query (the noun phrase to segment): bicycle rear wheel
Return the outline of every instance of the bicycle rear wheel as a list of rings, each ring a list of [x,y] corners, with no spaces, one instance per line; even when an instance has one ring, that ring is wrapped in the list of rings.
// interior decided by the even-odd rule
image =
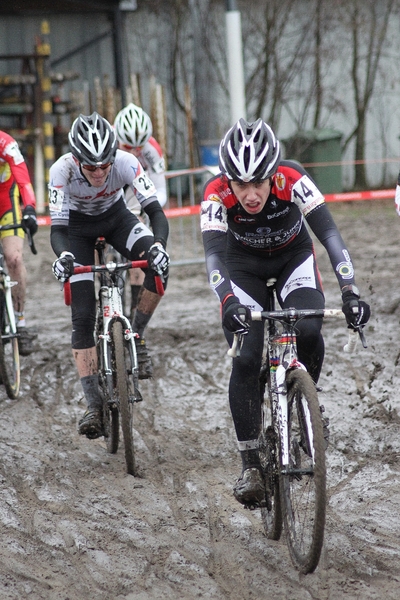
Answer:
[[[323,427],[315,386],[309,374],[300,369],[287,372],[288,409],[289,465],[281,464],[280,483],[283,516],[288,546],[293,563],[302,573],[312,573],[318,564],[323,544],[326,507],[326,475]]]
[[[11,399],[17,399],[20,388],[20,361],[17,335],[16,330],[11,323],[10,317],[8,311],[4,291],[0,289],[0,328],[1,332],[0,343],[0,375],[8,396]]]
[[[121,322],[117,321],[112,325],[112,337],[114,346],[115,358],[116,390],[118,395],[122,429],[124,441],[125,456],[127,472],[132,475],[136,474],[134,449],[132,427],[133,405],[130,399],[130,392],[129,376],[127,367],[127,363],[129,351],[125,346],[122,326]]]

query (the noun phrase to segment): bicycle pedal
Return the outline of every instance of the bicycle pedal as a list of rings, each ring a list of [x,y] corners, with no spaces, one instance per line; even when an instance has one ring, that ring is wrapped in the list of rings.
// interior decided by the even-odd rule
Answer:
[[[245,503],[244,502],[243,507],[248,510],[253,511],[261,507],[261,505],[259,504],[251,504]]]
[[[144,401],[142,395],[138,389],[136,387],[135,390],[135,394],[129,397],[129,401],[132,403]]]

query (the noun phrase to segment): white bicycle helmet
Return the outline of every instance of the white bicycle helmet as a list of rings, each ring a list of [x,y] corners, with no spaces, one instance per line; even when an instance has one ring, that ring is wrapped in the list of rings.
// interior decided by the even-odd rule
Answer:
[[[72,124],[68,137],[71,152],[77,159],[82,164],[99,166],[114,161],[117,148],[117,142],[115,132],[110,123],[96,112],[93,112],[90,116],[80,115]]]
[[[271,128],[261,118],[252,123],[250,123],[243,119],[239,120],[226,134],[219,147],[219,167],[222,173],[227,176],[230,180],[255,183],[262,181],[270,177],[277,171],[280,160],[280,145]]]
[[[152,134],[152,125],[151,120],[147,113],[140,107],[132,103],[130,103],[117,114],[114,123],[117,139],[121,144],[125,144],[136,148],[142,146],[148,141]]]

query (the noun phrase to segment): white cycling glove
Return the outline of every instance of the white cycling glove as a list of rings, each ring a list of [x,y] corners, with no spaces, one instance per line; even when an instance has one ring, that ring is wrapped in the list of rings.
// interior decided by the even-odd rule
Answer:
[[[165,250],[160,242],[157,242],[151,246],[148,252],[148,257],[149,267],[155,271],[159,276],[163,277],[167,273],[170,262],[170,259],[168,254]]]
[[[74,269],[74,261],[75,257],[71,252],[65,251],[61,253],[60,257],[53,262],[52,266],[52,270],[54,275],[60,282],[64,283],[70,278],[73,273]]]

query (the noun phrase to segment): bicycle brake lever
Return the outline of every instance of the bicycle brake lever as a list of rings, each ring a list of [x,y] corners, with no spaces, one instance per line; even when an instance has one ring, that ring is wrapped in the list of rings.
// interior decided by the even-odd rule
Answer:
[[[240,351],[243,344],[244,337],[245,333],[237,333],[239,334],[234,334],[233,342],[231,347],[227,352],[228,356],[233,357],[231,358],[239,357],[240,355]]]
[[[361,340],[364,349],[368,347],[367,345],[365,336],[363,331],[363,327],[361,326],[360,325],[357,329],[357,331]]]
[[[37,254],[37,250],[34,243],[32,234],[31,233],[28,228],[23,227],[25,234],[26,232],[29,247],[30,247],[32,253],[35,255]]]
[[[228,349],[227,353],[230,357],[234,358],[240,355],[240,348],[238,348],[239,344],[239,334],[234,334],[233,342],[231,348]]]
[[[29,232],[28,242],[32,253],[35,255],[37,254],[37,250],[35,245],[33,239],[32,235]]]

